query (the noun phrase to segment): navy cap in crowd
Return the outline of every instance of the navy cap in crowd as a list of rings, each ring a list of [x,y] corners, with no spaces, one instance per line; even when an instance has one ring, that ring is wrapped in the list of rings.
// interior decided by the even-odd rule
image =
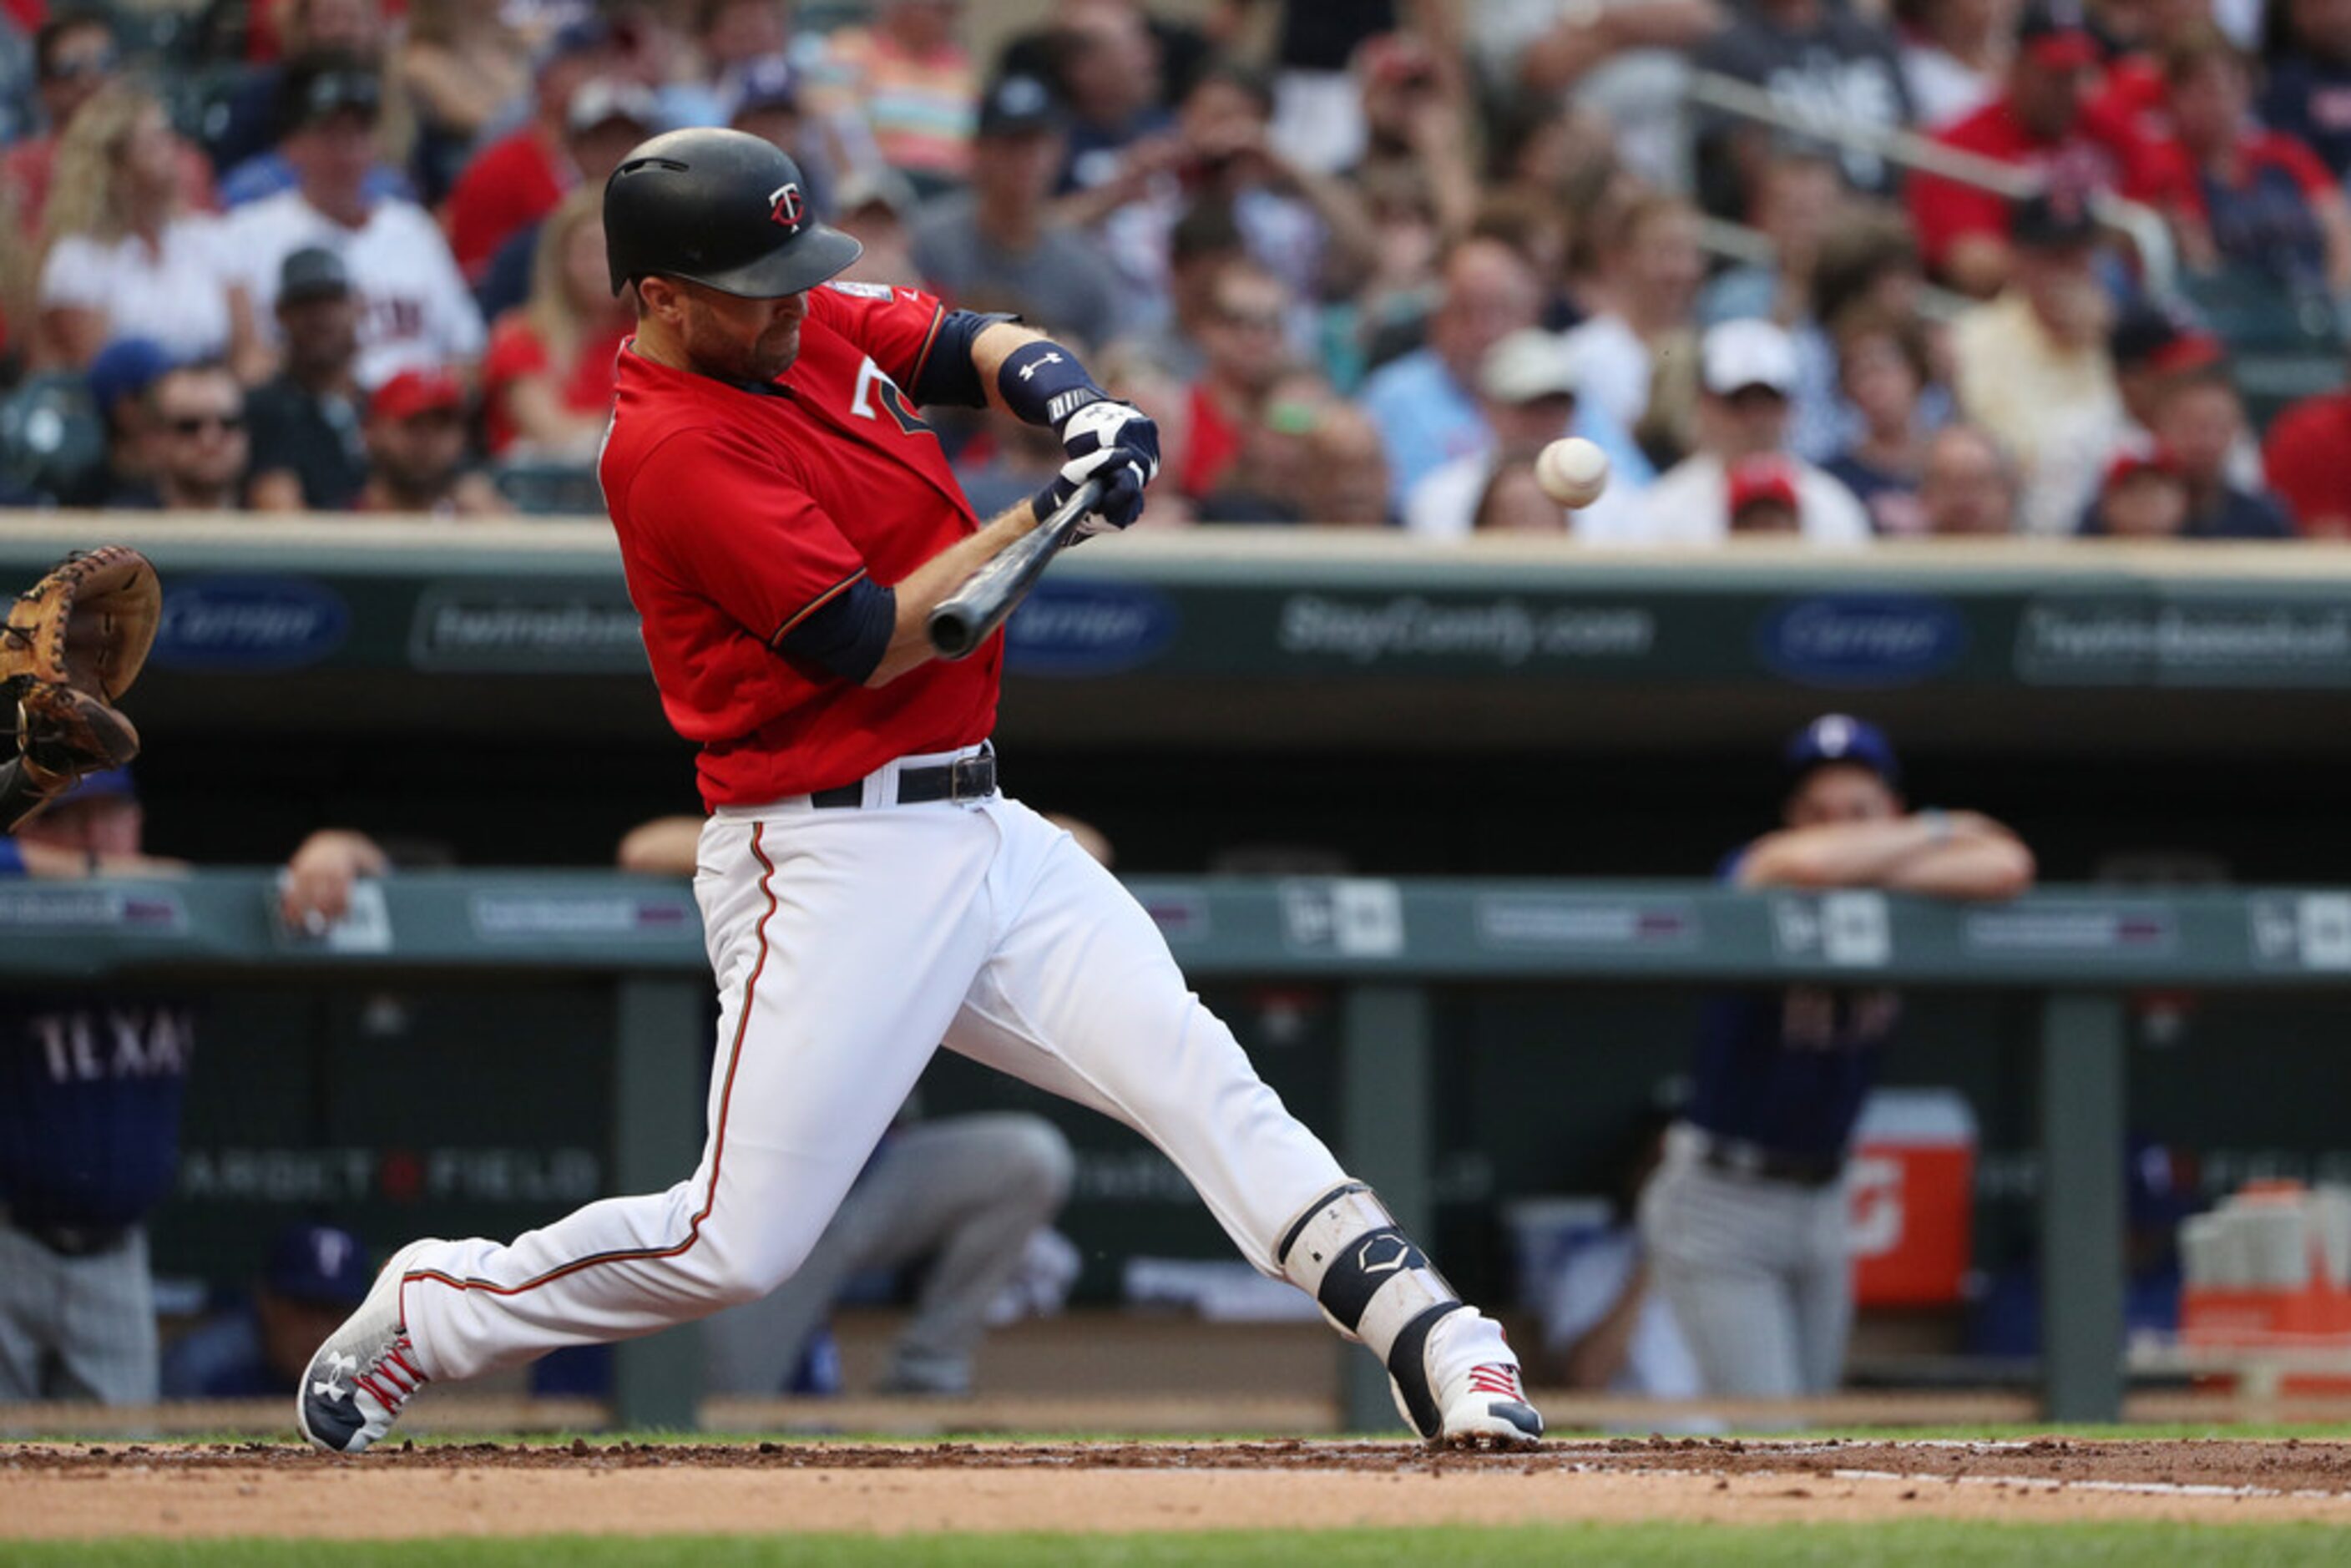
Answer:
[[[381,88],[377,73],[358,57],[323,57],[288,68],[281,105],[281,123],[289,131],[308,127],[343,113],[353,113],[373,121],[381,111]]]
[[[297,304],[318,299],[346,297],[351,291],[348,269],[337,252],[323,246],[305,246],[288,254],[282,264],[277,298],[279,303]]]
[[[365,1297],[373,1281],[363,1245],[353,1233],[340,1227],[321,1224],[298,1224],[282,1230],[274,1242],[264,1282],[275,1295],[321,1305],[355,1306]]]
[[[1890,740],[1880,728],[1863,720],[1843,714],[1826,714],[1813,720],[1789,740],[1783,757],[1784,769],[1792,785],[1818,768],[1836,764],[1859,766],[1874,772],[1889,786],[1899,783],[1900,767]]]
[[[990,87],[980,105],[977,131],[980,137],[1008,137],[1059,131],[1063,120],[1051,90],[1040,78],[1021,73],[1003,77]]]
[[[102,417],[111,413],[123,401],[142,394],[174,362],[171,353],[153,339],[139,336],[124,336],[110,341],[93,358],[85,374],[93,403]]]
[[[139,798],[131,771],[127,767],[100,770],[83,775],[77,782],[57,799],[54,809],[92,800],[111,799],[134,801]]]
[[[752,61],[740,70],[731,116],[770,110],[797,111],[799,106],[799,77],[784,55],[768,55]]]

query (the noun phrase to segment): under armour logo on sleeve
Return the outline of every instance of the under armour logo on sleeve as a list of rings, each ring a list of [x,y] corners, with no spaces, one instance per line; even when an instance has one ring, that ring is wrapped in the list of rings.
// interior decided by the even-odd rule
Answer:
[[[1021,380],[1025,382],[1031,379],[1039,368],[1045,365],[1063,362],[1063,357],[1057,352],[1048,352],[1024,365],[1019,372]]]

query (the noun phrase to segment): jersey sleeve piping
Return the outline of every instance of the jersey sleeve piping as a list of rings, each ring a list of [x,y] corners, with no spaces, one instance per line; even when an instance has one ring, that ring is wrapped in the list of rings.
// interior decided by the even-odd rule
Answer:
[[[933,317],[910,374],[904,384],[910,392],[920,384],[946,316],[946,307],[943,303],[935,306]]]
[[[867,574],[866,569],[861,568],[818,595],[786,620],[768,640],[768,646],[772,650],[778,650],[786,639],[810,616],[848,591]]]

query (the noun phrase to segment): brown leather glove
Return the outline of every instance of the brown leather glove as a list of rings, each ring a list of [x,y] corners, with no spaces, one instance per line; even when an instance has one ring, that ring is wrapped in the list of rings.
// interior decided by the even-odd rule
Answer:
[[[151,563],[134,549],[111,546],[71,556],[9,606],[0,635],[0,716],[12,716],[19,757],[0,816],[0,829],[9,828],[87,774],[126,764],[140,749],[136,728],[112,705],[128,690],[143,666],[156,633],[162,601],[159,580]]]

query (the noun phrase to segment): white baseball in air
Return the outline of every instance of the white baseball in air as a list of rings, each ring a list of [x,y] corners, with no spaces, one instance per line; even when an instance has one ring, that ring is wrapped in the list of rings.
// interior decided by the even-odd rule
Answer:
[[[1543,493],[1564,507],[1572,509],[1589,507],[1605,491],[1609,475],[1609,461],[1604,452],[1591,440],[1573,436],[1548,443],[1537,455],[1533,473]]]

